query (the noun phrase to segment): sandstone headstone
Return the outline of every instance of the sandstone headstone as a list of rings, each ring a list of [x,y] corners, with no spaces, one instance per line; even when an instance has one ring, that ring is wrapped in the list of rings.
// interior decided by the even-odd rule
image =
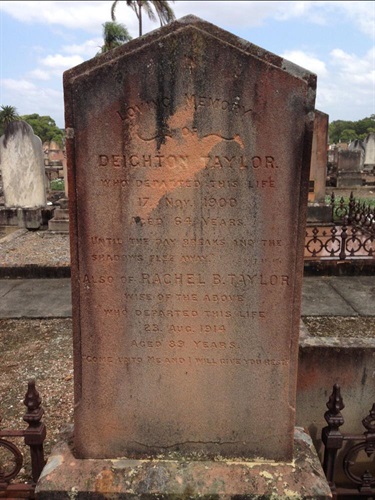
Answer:
[[[21,121],[17,121],[11,123],[8,127],[7,132],[0,139],[0,160],[1,164],[5,205],[7,207],[16,207],[27,208],[44,207],[46,203],[44,164],[44,156],[42,147],[42,143],[39,137],[35,136],[31,126],[25,122]]]
[[[337,187],[354,187],[362,185],[361,164],[362,156],[362,152],[359,150],[349,150],[345,150],[339,151],[338,156],[338,162],[337,167],[338,171],[337,178]]]
[[[304,234],[315,99],[315,75],[196,18],[190,16],[64,73],[72,242],[72,273],[75,361],[75,451],[80,458],[139,457],[161,454],[178,456],[263,458],[278,460],[291,460],[295,417],[295,395]]]
[[[327,172],[328,134],[328,115],[320,111],[315,110],[314,128],[312,150],[310,172],[310,178],[309,201],[319,203],[325,202],[325,192]]]
[[[67,163],[66,156],[64,156],[64,158],[62,162],[63,167],[63,171],[64,187],[65,196],[68,200],[69,195],[68,186],[68,182],[67,167]]]
[[[342,150],[344,151],[339,151],[338,156],[338,172],[360,172],[361,168],[361,151],[357,150]]]
[[[350,143],[348,149],[351,151],[358,151],[361,153],[361,157],[360,168],[362,171],[364,163],[365,151],[366,150],[365,145],[363,141],[358,139],[356,139]]]

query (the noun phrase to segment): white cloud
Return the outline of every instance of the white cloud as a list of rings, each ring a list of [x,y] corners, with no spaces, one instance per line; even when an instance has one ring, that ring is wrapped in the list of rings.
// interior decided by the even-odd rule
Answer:
[[[370,89],[375,90],[375,47],[366,53],[362,59],[353,54],[349,54],[340,49],[335,49],[330,53],[332,65],[336,68],[336,77],[338,77],[342,80],[348,80],[356,84],[360,84]]]
[[[325,14],[319,10],[319,4],[324,3],[325,2],[297,1],[292,2],[272,2],[273,4],[277,4],[274,9],[274,13],[273,18],[283,21],[290,20],[290,19],[303,17],[308,18],[312,22],[319,24],[326,24],[327,20]]]
[[[280,2],[240,1],[236,0],[215,2],[209,1],[205,1],[193,2],[189,0],[182,1],[178,0],[173,6],[177,18],[190,14],[194,15],[215,24],[229,27],[234,25],[238,27],[249,27],[262,25],[264,21],[267,17],[272,17],[275,10],[275,4],[287,4],[290,2]]]
[[[44,70],[38,68],[34,70],[33,70],[28,73],[28,76],[33,79],[40,80],[49,80],[51,76],[50,73]]]
[[[227,1],[204,1],[178,0],[173,6],[176,16],[180,17],[192,13],[210,22],[233,29],[234,26],[243,28],[262,25],[267,18],[276,19],[280,21],[302,18],[312,23],[323,24],[327,25],[332,22],[339,22],[343,16],[369,37],[375,37],[375,1],[358,1],[353,2],[343,1],[242,1],[235,0]],[[37,23],[64,27],[70,29],[78,29],[97,34],[103,22],[110,20],[111,1],[103,1],[44,1],[41,5],[40,1],[0,1],[0,8],[20,21],[27,23]],[[135,15],[125,2],[119,2],[117,8],[117,20],[125,24],[133,36],[137,36],[137,20]],[[158,27],[157,23],[151,23],[145,15],[145,32]]]
[[[359,117],[365,117],[375,113],[375,47],[366,53],[361,57],[353,54],[349,54],[341,49],[335,49],[330,53],[329,68],[329,78],[325,78],[320,82],[318,81],[318,101],[319,109],[330,108],[335,114],[334,120],[344,116],[353,116],[352,120]]]
[[[322,61],[313,54],[304,52],[298,49],[284,52],[283,57],[317,74],[318,78],[316,107],[322,111],[330,110],[330,119],[351,119],[355,120],[375,113],[375,48],[371,49],[362,56],[348,53],[341,49],[337,48],[327,54],[327,61]]]
[[[37,90],[37,87],[33,83],[23,79],[19,80],[18,80],[6,78],[1,80],[1,82],[4,88],[14,90],[12,91],[19,92],[17,91],[22,92],[26,91],[28,92]]]
[[[39,64],[43,67],[38,67],[32,70],[27,73],[27,77],[33,80],[38,80],[45,81],[53,79],[53,77],[61,77],[64,71],[83,62],[85,60],[79,55],[74,55],[66,56],[59,54],[55,54],[53,55],[49,55],[44,58],[39,60]]]
[[[343,17],[353,24],[353,28],[356,27],[363,33],[371,38],[375,38],[375,1],[357,1],[353,2],[343,1],[313,1],[269,2],[270,3],[277,4],[272,17],[281,21],[302,17],[309,22],[322,25],[328,25],[331,23],[336,23],[341,21]]]
[[[375,39],[375,1],[359,1],[353,2],[342,1],[338,2],[330,2],[328,3],[338,4],[337,7],[339,7],[347,18],[348,18],[366,35],[374,39]]]
[[[0,98],[0,102],[6,102],[15,103],[18,112],[23,115],[28,114],[37,113],[41,115],[48,115],[54,118],[58,125],[62,127],[63,121],[62,111],[63,109],[63,95],[62,91],[49,88],[44,88],[27,80],[1,79],[0,84],[1,91]]]
[[[325,77],[327,74],[327,69],[325,63],[312,54],[307,53],[300,50],[295,50],[291,51],[286,51],[280,56],[316,74],[321,77]]]
[[[22,22],[62,26],[66,28],[79,29],[87,31],[96,32],[98,27],[106,19],[110,19],[110,8],[111,4],[107,1],[45,1],[42,3],[39,1],[2,1],[0,8]]]
[[[95,38],[93,39],[87,40],[81,44],[77,44],[67,45],[62,47],[62,51],[69,54],[78,55],[83,56],[81,57],[91,58],[96,55],[100,48],[103,44],[103,39],[99,38]]]
[[[60,54],[56,54],[54,55],[49,55],[41,60],[41,64],[49,68],[54,69],[61,71],[68,69],[81,63],[85,60],[79,55],[64,56]]]

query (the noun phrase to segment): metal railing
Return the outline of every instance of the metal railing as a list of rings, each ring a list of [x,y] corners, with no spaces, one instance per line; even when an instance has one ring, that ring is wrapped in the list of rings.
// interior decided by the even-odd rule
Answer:
[[[305,236],[305,261],[319,261],[328,260],[341,261],[350,260],[373,261],[375,256],[375,208],[360,202],[354,199],[353,193],[351,193],[348,203],[343,198],[336,200],[333,192],[330,203],[332,210],[332,216],[331,223],[327,224],[319,224],[307,225]]]
[[[345,219],[348,224],[371,234],[375,236],[375,208],[370,205],[355,199],[352,191],[347,203],[342,196],[338,201],[332,191],[330,202],[330,206],[332,207],[332,223],[339,222],[343,223]]]
[[[323,469],[330,486],[332,493],[334,499],[349,497],[363,497],[367,498],[375,496],[375,465],[374,461],[375,443],[375,402],[367,415],[361,422],[366,429],[363,434],[343,434],[339,428],[345,423],[341,411],[345,406],[341,394],[339,385],[335,384],[333,387],[333,391],[327,403],[327,410],[324,416],[328,426],[322,429],[322,440],[325,447],[323,463]],[[343,448],[344,452],[342,463],[342,469],[349,484],[348,487],[340,486],[336,486],[334,476],[337,464],[337,452]],[[364,462],[358,459],[358,455],[364,451],[368,459],[372,458],[371,462]],[[369,471],[372,467],[373,472]]]
[[[35,499],[34,493],[36,484],[45,464],[43,444],[46,436],[46,429],[44,423],[41,421],[44,411],[41,405],[41,400],[35,386],[35,381],[31,380],[28,384],[28,389],[24,399],[24,403],[27,409],[23,419],[29,426],[23,430],[0,430],[0,450],[2,451],[3,459],[0,464],[0,498],[24,498]],[[30,448],[32,482],[27,484],[17,483],[13,482],[19,474],[22,468],[24,462],[22,453],[19,447],[8,438],[24,438],[24,443]],[[5,459],[6,454],[8,458]]]

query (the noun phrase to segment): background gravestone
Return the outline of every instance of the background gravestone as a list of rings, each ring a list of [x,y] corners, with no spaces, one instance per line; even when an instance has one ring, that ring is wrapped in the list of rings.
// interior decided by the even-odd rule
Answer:
[[[366,138],[364,142],[365,148],[364,170],[371,171],[374,169],[375,165],[375,133],[370,133]]]
[[[337,172],[337,187],[350,187],[363,186],[361,168],[362,152],[359,150],[352,150],[348,149],[348,150],[339,151],[338,155]]]
[[[315,75],[191,16],[64,73],[65,88],[70,209],[70,220],[73,225],[72,271],[75,359],[75,448],[79,457],[138,457],[176,452],[184,456],[264,458],[278,460],[292,459],[304,232],[315,96]]]
[[[314,128],[313,137],[311,161],[310,172],[310,178],[309,201],[317,203],[324,203],[325,199],[327,168],[328,129],[328,115],[320,111],[315,110]]]
[[[42,143],[39,137],[35,136],[31,126],[23,121],[16,121],[9,124],[6,134],[0,138],[0,158],[2,173],[5,207],[12,207],[29,208],[44,207],[46,203],[45,180]]]

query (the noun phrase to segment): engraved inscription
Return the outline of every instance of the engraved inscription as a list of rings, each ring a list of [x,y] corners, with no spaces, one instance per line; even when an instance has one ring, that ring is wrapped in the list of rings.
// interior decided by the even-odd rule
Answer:
[[[167,155],[135,154],[131,155],[109,154],[99,154],[97,165],[102,170],[110,168],[116,170],[121,169],[130,171],[136,169],[159,169],[167,171],[165,172],[176,170],[180,171],[189,170],[197,159],[188,155]],[[241,170],[257,169],[273,170],[280,169],[274,156],[270,155],[261,156],[257,155],[246,157],[243,155],[234,155],[230,157],[223,155],[206,155],[199,158],[201,168],[220,170],[224,169]],[[145,182],[138,180],[138,188]],[[193,186],[198,187],[197,184],[192,183],[189,187]],[[268,177],[269,182],[273,182],[272,177]]]
[[[141,273],[139,278],[132,276],[120,276],[121,283],[133,283],[138,282],[144,285],[194,285],[198,286],[207,285],[226,285],[243,286],[252,285],[289,286],[289,275],[279,275],[275,274],[267,275],[262,273],[250,274],[236,274],[232,273],[224,274],[215,273],[210,276],[206,276],[202,274],[192,273],[163,273],[165,274],[156,273],[152,274],[148,273]],[[114,283],[116,278],[114,276],[102,275],[95,276],[85,274],[83,278],[83,284],[110,285]]]
[[[240,103],[240,99],[238,96],[234,101],[230,101],[216,97],[191,94],[185,94],[185,104],[187,108],[201,109],[202,108],[232,112],[244,116],[250,113],[253,110]]]
[[[139,364],[180,365],[193,364],[197,365],[216,366],[222,365],[247,368],[259,368],[263,366],[269,366],[283,368],[289,366],[289,359],[261,358],[245,358],[237,357],[233,358],[201,357],[193,357],[189,356],[185,357],[180,356],[164,357],[160,357],[152,355],[145,356],[106,356],[84,355],[82,357],[83,362],[93,365],[104,364],[111,364],[115,363],[120,365]]]
[[[214,130],[203,134],[179,111],[174,114],[169,127],[164,130],[144,130],[138,125],[146,114],[171,105],[169,96],[130,105],[125,103],[117,113],[122,121],[132,124],[133,146],[122,153],[102,150],[97,156],[96,168],[101,193],[123,193],[131,208],[122,216],[128,232],[90,237],[93,272],[84,274],[82,280],[87,289],[110,286],[122,292],[117,301],[101,306],[103,320],[128,322],[134,328],[133,339],[125,337],[126,356],[111,356],[111,360],[84,355],[84,360],[91,364],[115,362],[122,365],[137,364],[168,366],[185,366],[189,365],[254,369],[269,366],[288,366],[288,360],[279,360],[249,352],[247,344],[239,341],[239,332],[245,327],[251,340],[262,324],[270,323],[272,316],[266,303],[258,304],[252,294],[257,290],[267,295],[290,288],[290,277],[283,267],[283,261],[278,254],[286,243],[273,231],[263,232],[256,220],[257,202],[253,201],[259,192],[271,196],[276,192],[283,173],[276,155],[245,149],[241,135]],[[250,115],[252,110],[239,101],[185,94],[185,110],[233,113],[239,117]],[[242,257],[238,262],[226,259],[225,267],[220,265],[223,250],[228,254]],[[214,355],[220,351],[227,351],[228,355]],[[221,151],[224,143],[231,146]]]
[[[286,275],[278,275],[274,274],[270,275],[261,274],[257,274],[252,275],[248,274],[237,274],[231,273],[224,275],[214,273],[207,281],[204,275],[192,273],[185,274],[181,273],[176,273],[172,274],[168,273],[162,274],[154,273],[156,274],[142,273],[141,278],[143,284],[152,285],[200,285],[224,285],[228,284],[241,286],[258,284],[265,285],[269,285],[273,286],[278,285],[284,286],[289,284],[289,277]]]

